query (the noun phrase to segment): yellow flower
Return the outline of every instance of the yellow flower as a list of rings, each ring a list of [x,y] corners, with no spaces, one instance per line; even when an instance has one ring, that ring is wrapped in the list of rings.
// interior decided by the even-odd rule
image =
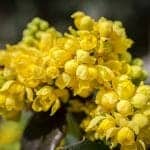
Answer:
[[[58,101],[58,97],[57,96],[54,92],[54,89],[53,88],[49,86],[44,86],[46,87],[43,87],[39,90],[36,92],[36,96],[34,100],[33,101],[32,107],[34,111],[40,112],[41,111],[48,111],[52,106],[52,109],[54,104],[54,109],[52,110],[52,114],[54,114],[55,113],[56,105],[59,105],[59,102],[55,102]]]
[[[112,29],[113,25],[112,21],[110,21],[106,19],[103,17],[99,19],[96,29],[99,31],[100,35],[100,36],[105,37],[111,36],[110,35],[111,33],[113,29],[113,27]]]
[[[86,80],[88,77],[88,69],[87,65],[81,64],[83,65],[80,65],[77,67],[76,74],[77,77],[82,80]]]
[[[133,122],[140,128],[142,128],[147,125],[149,121],[147,116],[146,116],[143,114],[138,113],[134,115],[132,119]]]
[[[146,104],[148,100],[148,97],[145,95],[141,93],[136,93],[133,97],[131,102],[135,108],[143,108]]]
[[[109,111],[115,108],[116,104],[118,100],[118,97],[116,93],[112,91],[106,93],[102,96],[101,103],[101,104],[104,108],[105,109]]]
[[[110,129],[116,126],[115,120],[112,118],[109,118],[102,120],[99,126],[98,127],[97,132],[98,132],[100,137],[101,137],[105,136],[106,132]]]
[[[85,31],[79,31],[78,33],[80,36],[80,43],[81,49],[89,51],[96,47],[97,43],[97,38],[93,35],[89,33],[91,32]]]
[[[89,16],[87,16],[82,12],[79,11],[75,13],[70,17],[74,18],[74,22],[76,27],[78,28],[76,29],[83,30],[91,30],[93,26],[94,20],[93,22],[93,18],[92,20]]]
[[[78,86],[76,90],[75,88],[74,95],[78,95],[85,98],[86,97],[87,97],[92,93],[93,89],[92,85],[89,81],[88,83],[87,80],[79,80]]]
[[[90,56],[89,53],[89,52],[82,50],[77,50],[76,55],[77,62],[80,64],[84,63],[87,64],[94,64],[95,63],[95,59]]]
[[[122,145],[131,145],[135,142],[135,138],[134,133],[130,128],[126,127],[122,127],[118,132],[117,137],[117,141]]]
[[[133,112],[132,104],[128,101],[126,100],[120,100],[117,104],[117,111],[121,114],[125,116],[131,115]]]
[[[51,47],[52,49],[53,44],[53,40],[54,42],[55,38],[53,38],[51,34],[48,33],[42,34],[40,43],[39,44],[40,51],[41,50],[46,52],[50,50]]]
[[[65,89],[63,88],[68,87],[71,81],[71,79],[70,75],[66,74],[68,73],[64,73],[62,74],[57,78],[55,83],[57,87],[61,88],[59,89]]]
[[[98,50],[98,54],[102,55],[105,54],[111,53],[112,49],[112,45],[110,39],[105,37],[101,37],[100,40],[100,42]]]
[[[50,66],[46,68],[46,76],[50,79],[56,79],[54,78],[58,77],[59,73],[59,71],[57,67],[55,66]]]
[[[16,82],[12,80],[5,82],[1,89],[0,88],[1,101],[1,105],[0,107],[4,108],[8,111],[13,111],[11,110],[18,111],[19,111],[23,109],[25,101],[24,103],[24,101],[25,91],[24,86],[19,83]]]
[[[130,80],[127,80],[123,81],[119,83],[118,84],[116,88],[116,91],[120,98],[123,99],[128,99],[132,97],[134,95],[135,91],[135,86]]]
[[[99,65],[97,67],[98,71],[98,75],[97,79],[98,77],[98,82],[101,83],[113,80],[114,76],[114,74],[112,70],[105,66]]]
[[[147,96],[148,100],[150,97],[150,86],[149,85],[145,85],[141,84],[141,86],[140,84],[136,91],[136,93],[145,94],[143,95]]]
[[[120,58],[123,62],[124,61],[128,63],[131,63],[132,57],[130,53],[126,51],[124,51],[124,52],[120,54]]]
[[[66,73],[73,75],[75,75],[77,67],[78,67],[78,62],[77,64],[76,60],[72,59],[68,61],[65,63],[65,64],[64,68]]]

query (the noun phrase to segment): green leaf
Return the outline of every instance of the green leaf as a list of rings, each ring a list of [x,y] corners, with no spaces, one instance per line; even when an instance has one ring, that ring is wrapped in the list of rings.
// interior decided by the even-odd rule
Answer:
[[[109,147],[107,146],[102,142],[99,142],[95,141],[97,142],[92,142],[85,140],[87,141],[83,141],[82,143],[71,145],[73,146],[67,147],[66,146],[66,150],[109,150]]]
[[[77,142],[81,139],[81,135],[80,131],[81,133],[79,125],[73,115],[74,114],[68,113],[67,114],[66,118],[67,122],[67,133],[65,139],[65,145],[69,145]]]

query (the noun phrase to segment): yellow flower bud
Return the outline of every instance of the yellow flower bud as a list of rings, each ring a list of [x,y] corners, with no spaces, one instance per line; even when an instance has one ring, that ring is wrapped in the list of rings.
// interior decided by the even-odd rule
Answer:
[[[114,74],[112,70],[107,67],[100,65],[97,66],[98,72],[98,82],[101,83],[106,81],[110,81],[114,78]]]
[[[54,89],[52,87],[48,86],[45,86],[43,87],[39,90],[36,92],[36,96],[34,100],[33,99],[32,109],[37,112],[44,111],[48,111],[52,106],[58,98],[54,92]]]
[[[77,62],[80,63],[87,63],[89,60],[90,59],[89,52],[82,50],[77,50],[76,54]]]
[[[98,75],[97,70],[97,69],[93,67],[89,67],[88,70],[88,80],[92,80],[96,79]]]
[[[112,30],[112,25],[113,25],[111,21],[109,21],[102,17],[99,21],[98,24],[100,36],[105,37],[107,37],[111,34]]]
[[[97,38],[93,35],[88,32],[84,31],[80,31],[79,34],[81,38],[80,43],[81,49],[89,51],[96,47],[97,43]]]
[[[29,102],[32,102],[33,100],[33,92],[31,88],[26,88],[27,100],[28,98]]]
[[[46,68],[46,73],[47,77],[51,79],[55,79],[59,74],[59,69],[58,71],[57,67],[53,66],[48,66],[50,67]]]
[[[135,87],[133,83],[129,80],[125,80],[127,81],[124,81],[118,84],[117,88],[116,89],[117,94],[118,94],[121,99],[128,99],[132,97],[134,95],[135,91]]]
[[[88,67],[85,65],[79,65],[77,68],[76,72],[76,76],[80,79],[82,80],[86,80],[88,77]]]
[[[133,59],[132,64],[135,65],[139,66],[143,66],[143,62],[142,59],[138,58],[134,58],[136,59]]]
[[[134,79],[140,79],[142,76],[142,70],[140,66],[131,66],[131,72],[130,76]]]
[[[130,53],[126,51],[120,54],[120,59],[128,63],[130,63],[132,59],[132,57]]]
[[[130,128],[126,127],[122,127],[118,132],[117,137],[117,141],[122,145],[131,145],[135,142],[135,138],[134,133]]]
[[[150,96],[150,86],[148,85],[141,85],[137,88],[136,93],[140,93],[143,94],[148,97],[149,100]]]
[[[149,121],[148,117],[143,114],[138,113],[134,115],[132,119],[132,120],[139,128],[143,128],[144,126],[148,125]]]
[[[143,108],[146,104],[148,100],[148,97],[145,95],[141,93],[138,93],[133,96],[135,97],[133,97],[131,102],[135,108]]]
[[[56,65],[57,65],[61,67],[62,67],[62,64],[63,66],[65,62],[71,57],[69,53],[68,53],[64,50],[54,50],[52,53],[52,58],[56,61]],[[62,60],[62,58],[63,58],[63,59]]]
[[[86,15],[82,12],[77,12],[75,13],[70,17],[74,18],[74,22],[76,26],[79,30],[88,30],[92,29],[94,21],[88,16],[84,16]]]
[[[98,49],[98,53],[101,55],[104,53],[110,53],[112,50],[112,46],[110,42],[110,39],[105,37],[101,37],[100,40],[100,44]]]
[[[66,73],[73,75],[76,73],[76,70],[78,66],[78,63],[74,60],[73,59],[68,61],[65,63],[65,64],[64,68]]]
[[[111,110],[114,109],[118,100],[118,97],[116,93],[112,91],[105,93],[102,97],[101,101],[101,105],[107,110]]]
[[[80,26],[78,28],[81,30],[91,30],[93,26],[94,21],[88,16],[85,16],[81,18],[80,22]]]
[[[104,136],[102,135],[107,136],[105,135],[107,131],[108,130],[111,128],[112,128],[116,126],[115,120],[112,118],[107,118],[103,120],[102,120],[100,124],[101,125],[99,125],[97,130],[100,135],[102,136]]]
[[[106,92],[106,90],[102,89],[100,89],[96,94],[96,101],[95,99],[96,104],[101,104],[101,101],[102,97]]]
[[[51,34],[45,33],[47,34],[42,34],[40,43],[39,44],[40,50],[45,51],[49,51],[50,49],[51,47],[52,49],[53,43],[53,39]]]
[[[70,75],[66,74],[68,73],[64,73],[62,74],[57,78],[55,83],[57,87],[60,87],[58,88],[63,89],[68,86],[71,81],[71,79]]]
[[[90,95],[92,90],[94,90],[89,86],[85,85],[85,87],[83,84],[82,86],[78,86],[80,87],[75,91],[75,95],[78,95],[85,98],[89,96]]]
[[[60,107],[61,105],[59,100],[57,98],[56,100],[52,107],[51,111],[50,116],[53,116]]]
[[[86,131],[92,130],[92,128],[94,128],[100,121],[104,119],[104,117],[102,116],[97,116],[95,117],[90,121],[88,127],[87,125]]]
[[[117,105],[117,111],[121,114],[125,116],[131,115],[133,111],[132,106],[130,102],[126,100],[122,100],[118,102]]]

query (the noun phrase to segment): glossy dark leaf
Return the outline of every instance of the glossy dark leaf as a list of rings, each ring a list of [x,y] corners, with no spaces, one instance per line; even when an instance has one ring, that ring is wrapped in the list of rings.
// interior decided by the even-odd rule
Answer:
[[[109,150],[108,146],[107,146],[102,142],[91,142],[86,140],[86,141],[75,143],[73,145],[67,146],[66,145],[65,150]]]
[[[74,114],[68,113],[67,114],[66,118],[67,122],[67,129],[66,133],[67,131],[65,139],[65,145],[73,144],[74,143],[80,140],[81,136],[79,124],[77,122],[74,116],[72,115]]]

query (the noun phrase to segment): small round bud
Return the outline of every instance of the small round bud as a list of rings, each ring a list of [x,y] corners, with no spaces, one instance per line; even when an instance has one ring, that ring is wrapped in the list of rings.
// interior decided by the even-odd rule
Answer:
[[[146,80],[148,77],[148,72],[146,70],[142,70],[141,80]]]
[[[49,26],[48,22],[44,21],[40,23],[40,29],[44,31],[45,30],[46,30]]]
[[[137,88],[136,93],[144,94],[147,98],[148,97],[149,100],[150,96],[150,86],[148,85],[141,85]]]
[[[90,57],[88,52],[83,50],[77,50],[76,54],[77,62],[80,63],[87,63]]]
[[[126,80],[118,84],[117,88],[116,89],[117,94],[118,94],[121,99],[128,99],[132,97],[134,95],[135,91],[135,87],[133,83],[129,80]]]
[[[112,118],[107,118],[103,120],[102,121],[98,127],[98,132],[101,134],[105,134],[107,131],[108,130],[111,128],[115,127],[116,124],[114,119]]]
[[[78,66],[78,63],[73,59],[68,61],[65,63],[64,69],[65,67],[65,72],[72,75],[76,73],[76,70]]]
[[[92,29],[94,21],[93,23],[93,21],[89,16],[85,16],[81,18],[80,23],[79,29],[84,30],[88,30]]]
[[[59,71],[56,67],[52,66],[49,66],[46,70],[46,74],[48,78],[54,79],[59,75]]]
[[[33,33],[36,33],[34,32],[38,31],[38,27],[37,26],[30,23],[28,26],[28,30]]]
[[[130,63],[132,59],[132,57],[130,53],[126,51],[122,53],[121,52],[120,59],[128,63]]]
[[[132,114],[133,111],[132,106],[130,102],[126,100],[122,100],[118,102],[117,105],[117,111],[121,114],[125,116],[127,116],[131,114]]]
[[[32,32],[31,31],[26,29],[26,30],[23,31],[23,36],[32,36]]]
[[[135,66],[131,66],[131,77],[134,79],[140,79],[142,75],[142,71],[141,67],[137,66],[133,65]]]
[[[97,66],[98,74],[98,82],[102,83],[104,81],[105,82],[106,81],[110,81],[114,78],[114,74],[112,70],[107,67],[100,65]]]
[[[23,42],[27,44],[29,44],[29,45],[34,43],[34,38],[32,36],[28,36],[24,38],[23,37]]]
[[[135,138],[134,133],[130,128],[126,127],[122,127],[118,132],[117,137],[118,142],[122,145],[131,145],[135,142]]]
[[[97,69],[93,67],[89,67],[88,70],[88,78],[89,80],[93,80],[97,78]]]
[[[135,97],[133,97],[131,102],[135,108],[143,108],[146,104],[148,100],[148,97],[145,95],[141,93],[138,93],[133,96]]]
[[[32,22],[34,25],[39,25],[41,21],[42,20],[38,17],[35,17]]]
[[[38,39],[40,39],[42,37],[43,33],[42,31],[39,31],[35,33],[35,37]]]
[[[88,67],[85,65],[79,65],[77,68],[76,72],[76,76],[80,79],[82,80],[86,80],[88,77]]]
[[[133,59],[132,64],[135,65],[139,66],[143,66],[143,62],[142,59],[138,58],[134,58],[136,59]]]
[[[132,119],[133,122],[137,125],[138,125],[139,128],[143,128],[144,126],[148,125],[149,122],[148,117],[143,114],[137,113],[139,114],[135,114]]]
[[[103,95],[101,101],[101,105],[107,110],[113,110],[111,109],[115,108],[116,104],[118,100],[118,97],[116,93],[112,91],[110,92],[108,92]]]
[[[100,24],[98,24],[99,26],[99,32],[101,37],[106,37],[110,35],[112,31],[112,22],[110,21],[104,20],[104,18],[103,18],[101,19],[100,19],[98,23]]]

